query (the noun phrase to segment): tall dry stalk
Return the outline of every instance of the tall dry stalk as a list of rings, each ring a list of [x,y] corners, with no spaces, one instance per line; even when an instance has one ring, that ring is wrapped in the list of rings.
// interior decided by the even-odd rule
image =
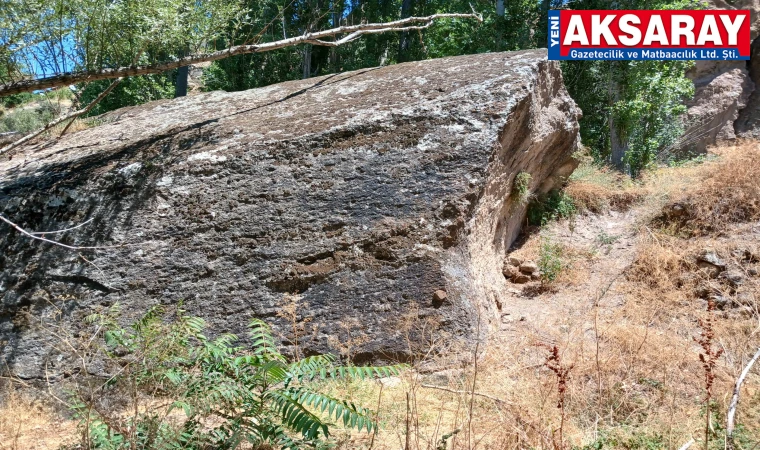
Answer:
[[[709,450],[709,442],[711,411],[712,389],[715,379],[714,369],[718,360],[723,353],[723,348],[714,349],[713,344],[715,336],[713,328],[713,312],[715,309],[715,302],[710,298],[707,307],[707,318],[698,320],[700,329],[700,336],[693,339],[698,343],[703,350],[699,357],[703,367],[705,386],[705,397],[703,401],[705,413],[704,448]]]
[[[564,437],[564,429],[566,418],[566,403],[567,383],[569,378],[569,374],[573,367],[572,365],[568,366],[563,365],[559,351],[557,346],[540,343],[539,346],[546,349],[550,352],[543,365],[554,373],[558,383],[557,388],[558,400],[557,407],[560,411],[560,424],[557,435],[558,439],[554,439],[554,433],[552,433],[553,438],[552,443],[555,450],[562,450],[566,449]]]

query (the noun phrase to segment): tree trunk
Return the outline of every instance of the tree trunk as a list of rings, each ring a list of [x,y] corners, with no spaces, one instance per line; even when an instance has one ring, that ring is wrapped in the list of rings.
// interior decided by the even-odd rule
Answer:
[[[183,66],[178,68],[175,86],[175,98],[187,96],[188,84],[189,66]]]
[[[496,3],[496,11],[498,16],[504,17],[505,15],[505,1],[503,0],[497,0]]]
[[[628,149],[627,140],[623,140],[620,134],[619,126],[615,118],[612,108],[610,108],[609,117],[610,146],[611,154],[611,162],[615,168],[622,172],[626,171],[625,162],[625,157]],[[616,77],[619,70],[619,63],[612,61],[610,69],[610,80],[608,86],[608,96],[611,107],[620,100],[620,86]]]
[[[342,1],[334,1],[333,4],[332,21],[332,25],[334,29],[340,26],[340,22],[342,15]],[[330,51],[330,68],[331,72],[335,73],[339,71],[338,50],[335,46]],[[335,40],[339,39],[339,36],[335,35]]]
[[[310,78],[311,74],[312,45],[308,45],[304,46],[303,55],[303,79]]]
[[[626,169],[625,161],[625,157],[627,150],[627,143],[623,141],[620,137],[614,117],[613,113],[610,113],[609,124],[610,122],[610,135],[611,157],[611,161],[615,168],[624,173]]]
[[[401,33],[399,46],[398,59],[399,62],[405,62],[409,60],[409,50],[411,38],[408,32]],[[401,20],[411,16],[413,5],[413,0],[403,0],[402,4],[401,15]]]

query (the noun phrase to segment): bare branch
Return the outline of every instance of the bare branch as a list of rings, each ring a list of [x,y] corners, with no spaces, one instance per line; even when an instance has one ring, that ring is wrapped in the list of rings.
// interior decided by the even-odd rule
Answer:
[[[61,233],[73,230],[81,227],[91,222],[95,218],[91,218],[86,221],[76,226],[60,230],[51,231],[45,232],[32,232],[29,234],[37,235],[41,235],[43,236],[47,234],[54,234]]]
[[[90,111],[112,91],[116,86],[120,84],[123,78],[118,78],[109,85],[100,95],[84,108],[68,116],[71,120],[64,128],[60,134],[60,136],[63,136],[72,124],[77,117],[87,114]]]
[[[30,232],[22,228],[2,215],[0,215],[0,220],[6,223],[27,237],[62,247],[71,250],[79,251],[80,250],[84,250],[103,249],[124,247],[124,245],[104,246],[87,246],[83,247],[79,246],[72,246],[39,236],[40,232]]]
[[[460,390],[456,390],[448,388],[443,386],[439,386],[426,384],[419,385],[424,388],[433,389],[439,390],[456,394],[472,395],[481,397],[489,399],[502,404],[513,404],[513,403],[490,395],[478,392],[472,391],[474,392]]]
[[[688,450],[695,442],[695,440],[693,439],[691,439],[678,449],[680,450]]]
[[[728,410],[727,416],[726,437],[727,445],[729,449],[733,449],[733,434],[735,426],[735,418],[736,410],[738,405],[741,387],[749,372],[758,359],[760,359],[760,347],[747,364],[736,381],[731,401]]]
[[[1,155],[35,138],[46,131],[68,120],[71,120],[62,131],[61,136],[65,133],[76,118],[85,114],[89,111],[115,88],[124,78],[118,78],[92,102],[84,108],[50,122],[45,127],[22,138],[8,145],[0,150],[0,155]]]
[[[126,77],[161,73],[168,70],[199,63],[215,61],[238,55],[265,52],[306,43],[311,43],[342,34],[347,34],[353,37],[347,41],[345,37],[337,42],[347,43],[365,34],[372,34],[420,29],[428,27],[430,23],[440,19],[455,18],[483,20],[481,15],[475,13],[459,14],[451,14],[447,13],[420,17],[411,17],[385,23],[378,23],[343,26],[318,32],[308,33],[299,36],[266,43],[234,46],[223,50],[209,53],[194,55],[167,62],[149,65],[112,68],[90,71],[67,73],[36,79],[18,81],[0,86],[0,97],[20,93],[85,82]],[[422,26],[412,26],[420,23],[427,24]]]

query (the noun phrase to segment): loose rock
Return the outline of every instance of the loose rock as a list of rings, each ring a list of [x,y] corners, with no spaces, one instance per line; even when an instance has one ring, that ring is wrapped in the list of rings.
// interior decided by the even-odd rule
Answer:
[[[527,261],[523,263],[522,263],[519,268],[520,272],[530,275],[538,271],[538,267],[536,263],[532,261]]]

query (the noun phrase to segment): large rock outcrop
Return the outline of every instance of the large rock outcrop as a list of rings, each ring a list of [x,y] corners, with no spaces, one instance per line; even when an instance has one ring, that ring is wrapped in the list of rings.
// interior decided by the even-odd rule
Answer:
[[[507,290],[501,268],[505,252],[518,234],[527,207],[512,190],[517,173],[530,173],[530,191],[540,194],[558,185],[574,169],[580,112],[565,90],[557,62],[547,62],[545,50],[467,56],[411,63],[285,83],[239,93],[216,92],[120,110],[104,118],[105,123],[51,143],[24,148],[0,162],[0,213],[28,230],[44,231],[83,226],[51,237],[71,245],[120,247],[75,252],[31,239],[0,223],[0,335],[3,359],[17,376],[31,378],[58,373],[66,363],[51,327],[39,327],[39,323],[58,323],[75,333],[86,315],[118,301],[126,321],[145,312],[151,305],[183,302],[187,312],[205,317],[213,331],[243,334],[249,317],[269,319],[286,337],[290,328],[278,315],[286,293],[300,294],[299,320],[311,317],[299,342],[308,351],[335,351],[336,341],[351,341],[356,359],[408,358],[433,338],[440,344],[470,341],[487,330]]]
[[[749,69],[752,64],[757,64],[758,53],[753,49],[752,61],[749,65],[744,61],[696,61],[695,66],[688,74],[695,84],[695,95],[693,100],[687,103],[689,109],[685,117],[686,131],[682,150],[693,153],[704,153],[709,145],[713,145],[720,141],[734,139],[738,136],[752,136],[757,120],[753,118],[758,114],[754,111],[760,104],[757,94],[753,94],[760,79],[757,73],[751,74]],[[760,21],[758,17],[760,10],[760,0],[735,0],[728,2],[724,0],[707,0],[704,5],[710,9],[729,9],[750,10],[752,20],[751,39],[757,40],[760,29]]]

